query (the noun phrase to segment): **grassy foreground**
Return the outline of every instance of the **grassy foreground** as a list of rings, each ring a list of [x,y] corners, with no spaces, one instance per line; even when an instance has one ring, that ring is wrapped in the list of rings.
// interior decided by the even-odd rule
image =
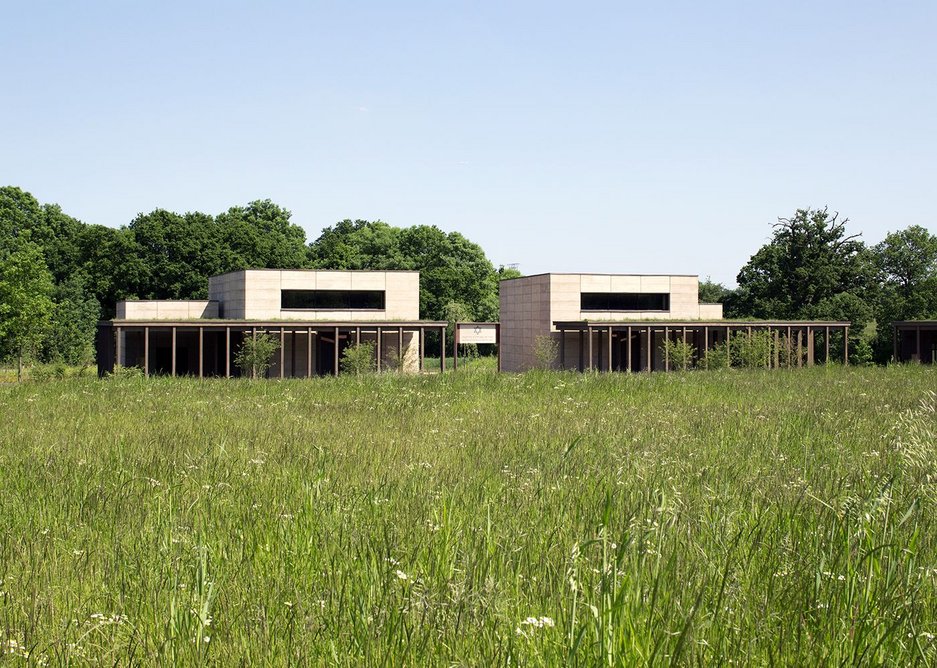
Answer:
[[[84,379],[0,387],[0,663],[103,664],[554,665],[558,664],[925,665],[937,663],[937,427],[934,369],[892,367],[868,369],[818,368],[797,371],[624,375],[458,373],[432,377],[378,377],[266,382],[171,379]]]

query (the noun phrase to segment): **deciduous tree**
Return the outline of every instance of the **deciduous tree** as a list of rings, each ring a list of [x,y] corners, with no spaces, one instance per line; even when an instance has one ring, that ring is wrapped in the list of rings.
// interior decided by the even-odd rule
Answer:
[[[17,379],[21,380],[23,359],[36,353],[48,329],[53,309],[51,296],[53,288],[52,277],[47,267],[40,247],[29,240],[28,233],[19,236],[10,253],[2,258],[0,269],[0,347],[17,358]]]

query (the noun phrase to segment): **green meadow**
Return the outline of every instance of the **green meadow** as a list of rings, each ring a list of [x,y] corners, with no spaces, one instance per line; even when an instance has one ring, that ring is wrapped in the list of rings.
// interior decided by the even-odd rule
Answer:
[[[483,367],[441,375],[350,377],[279,381],[80,377],[0,385],[0,659],[3,665],[337,665],[341,666],[750,665],[935,665],[937,653],[937,378],[932,368],[906,367],[592,375],[569,373],[497,374]]]

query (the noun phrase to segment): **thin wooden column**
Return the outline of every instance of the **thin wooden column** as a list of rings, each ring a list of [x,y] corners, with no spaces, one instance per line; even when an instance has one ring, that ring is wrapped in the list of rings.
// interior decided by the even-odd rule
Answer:
[[[609,326],[607,332],[608,339],[607,344],[608,367],[607,369],[608,373],[613,371],[613,331],[611,326]]]
[[[893,362],[898,363],[898,333],[899,329],[896,324],[893,328]]]
[[[204,348],[204,328],[200,326],[198,331],[199,335],[199,349],[198,353],[199,377],[200,379],[203,378],[204,356],[203,352]]]
[[[727,367],[731,368],[732,364],[731,363],[731,330],[730,326],[726,326],[726,349],[727,363]]]
[[[381,371],[382,353],[382,328],[379,326],[377,326],[376,335],[376,368],[379,373]]]
[[[560,342],[560,357],[561,369],[564,370],[566,369],[566,348],[565,344],[566,336],[566,332],[563,328],[559,330]],[[499,358],[500,356],[500,345],[499,347]]]
[[[627,342],[626,346],[627,348],[626,352],[627,364],[627,371],[630,372],[632,371],[632,327],[628,325],[627,330]]]
[[[648,373],[652,373],[653,355],[653,333],[652,328],[648,325],[646,335],[647,333],[647,365],[646,369]]]
[[[334,327],[334,336],[335,340],[334,345],[333,364],[334,366],[333,371],[333,375],[337,377],[339,374],[339,356],[340,336],[340,332],[338,327]]]
[[[144,371],[145,377],[149,377],[149,327],[145,325],[144,330]]]
[[[778,328],[774,328],[774,346],[773,363],[776,370],[780,368],[780,333]]]
[[[114,328],[115,336],[115,348],[116,366],[123,366],[122,356],[123,348],[121,338],[122,328],[118,326]]]
[[[312,341],[313,333],[311,327],[307,327],[307,358],[306,362],[307,374],[307,378],[312,378],[312,350],[313,352]]]
[[[584,358],[585,354],[585,334],[583,329],[577,329],[577,335],[579,352],[578,369],[580,373],[584,372],[585,368]]]
[[[231,330],[230,326],[226,326],[225,331],[225,377],[230,379],[230,363],[231,359],[230,350],[230,338]]]
[[[797,368],[802,368],[803,364],[803,332],[801,328],[798,328],[797,333]]]
[[[825,342],[825,352],[824,363],[829,366],[830,360],[830,327],[826,325],[824,336]]]
[[[421,373],[424,369],[425,345],[425,328],[420,326],[419,331],[419,357],[418,368]],[[500,350],[499,353],[500,356]]]
[[[919,325],[915,327],[916,341],[916,350],[918,364],[922,362],[921,353],[921,329]]]
[[[844,365],[848,365],[849,345],[849,327],[848,325],[844,327]]]
[[[792,330],[789,325],[786,330],[786,351],[787,367],[788,369],[792,368]]]
[[[669,327],[664,326],[664,343],[665,371],[669,371],[669,341],[670,331]]]
[[[456,370],[458,369],[458,360],[459,338],[459,329],[456,323],[454,327],[453,355],[453,369]]]
[[[709,327],[704,325],[704,355],[708,351],[709,347]]]
[[[279,372],[279,378],[282,379],[284,378],[285,355],[285,330],[282,325],[280,329]]]
[[[445,373],[445,340],[446,328],[442,327],[440,330],[440,373]]]
[[[502,370],[501,340],[501,328],[500,322],[495,325],[496,342],[497,350],[497,371],[500,373]]]
[[[597,371],[602,371],[603,363],[603,329],[596,329],[597,341],[597,347],[598,345],[597,354],[596,367],[595,367]]]
[[[171,343],[172,347],[171,364],[171,376],[174,377],[176,376],[177,361],[177,354],[176,350],[177,344],[177,329],[174,325],[171,329]]]
[[[588,353],[588,370],[591,372],[593,369],[593,330],[591,326],[587,327],[588,343],[587,347]]]
[[[355,328],[355,345],[358,346],[360,345],[361,332],[361,328],[360,326]]]
[[[403,328],[398,326],[398,371],[403,371]]]
[[[815,358],[815,333],[812,327],[807,326],[807,363],[810,367],[814,366]]]

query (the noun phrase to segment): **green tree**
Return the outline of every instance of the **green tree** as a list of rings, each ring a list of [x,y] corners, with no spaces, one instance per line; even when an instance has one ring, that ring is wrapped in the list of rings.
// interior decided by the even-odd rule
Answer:
[[[146,293],[150,274],[144,256],[131,231],[125,228],[117,229],[99,225],[85,225],[81,231],[78,242],[82,269],[86,282],[85,288],[100,303],[104,319],[113,317],[117,300],[137,297]]]
[[[95,297],[87,293],[85,286],[86,278],[78,272],[54,288],[54,307],[49,332],[46,343],[46,358],[50,361],[61,361],[74,366],[87,366],[94,360],[94,341],[97,323],[100,316],[100,305]]]
[[[279,340],[267,332],[260,332],[253,336],[246,336],[235,355],[234,361],[244,374],[253,379],[264,377],[270,366],[272,357],[279,349]]]
[[[881,293],[876,303],[875,316],[878,326],[875,348],[875,357],[880,361],[885,361],[892,355],[892,334],[891,323],[901,320],[937,318],[937,237],[921,226],[911,226],[904,230],[888,234],[885,239],[874,247],[875,264],[880,273]]]
[[[731,291],[722,284],[712,281],[707,275],[707,278],[699,282],[698,291],[699,301],[705,303],[723,303]]]
[[[376,371],[376,343],[368,341],[347,346],[342,353],[340,367],[342,372],[351,375],[361,375]]]
[[[874,291],[874,269],[869,252],[856,235],[846,235],[845,226],[848,220],[824,210],[799,209],[792,218],[780,218],[774,229],[772,240],[756,252],[738,274],[738,290],[731,301],[733,316],[747,316],[778,319],[810,317],[811,312],[826,301],[842,293],[848,293],[866,302]]]
[[[310,265],[316,268],[328,269],[416,270],[420,272],[420,316],[424,318],[444,319],[446,305],[451,302],[462,302],[480,319],[496,319],[498,310],[497,273],[481,248],[457,232],[447,233],[434,226],[394,227],[380,221],[345,220],[324,231],[309,247]]]
[[[211,216],[201,213],[189,213],[182,215],[162,209],[158,209],[150,213],[139,215],[128,225],[146,270],[138,297],[149,299],[198,299],[207,297],[208,277],[225,271],[227,255],[224,249],[218,227]]]
[[[41,225],[42,212],[39,203],[31,194],[13,186],[0,187],[0,259],[15,251],[16,241],[25,233],[32,235]],[[36,238],[34,243],[42,239]]]
[[[9,254],[1,258],[0,275],[0,345],[6,353],[14,355],[17,360],[17,379],[21,381],[23,361],[37,352],[48,329],[53,309],[51,296],[53,288],[52,279],[39,246],[29,240],[28,233],[20,236]]]
[[[216,217],[215,221],[219,228],[220,242],[224,246],[223,271],[240,269],[261,268],[302,268],[308,264],[305,231],[301,227],[290,222],[291,212],[267,199],[250,202],[247,206],[233,207]]]

